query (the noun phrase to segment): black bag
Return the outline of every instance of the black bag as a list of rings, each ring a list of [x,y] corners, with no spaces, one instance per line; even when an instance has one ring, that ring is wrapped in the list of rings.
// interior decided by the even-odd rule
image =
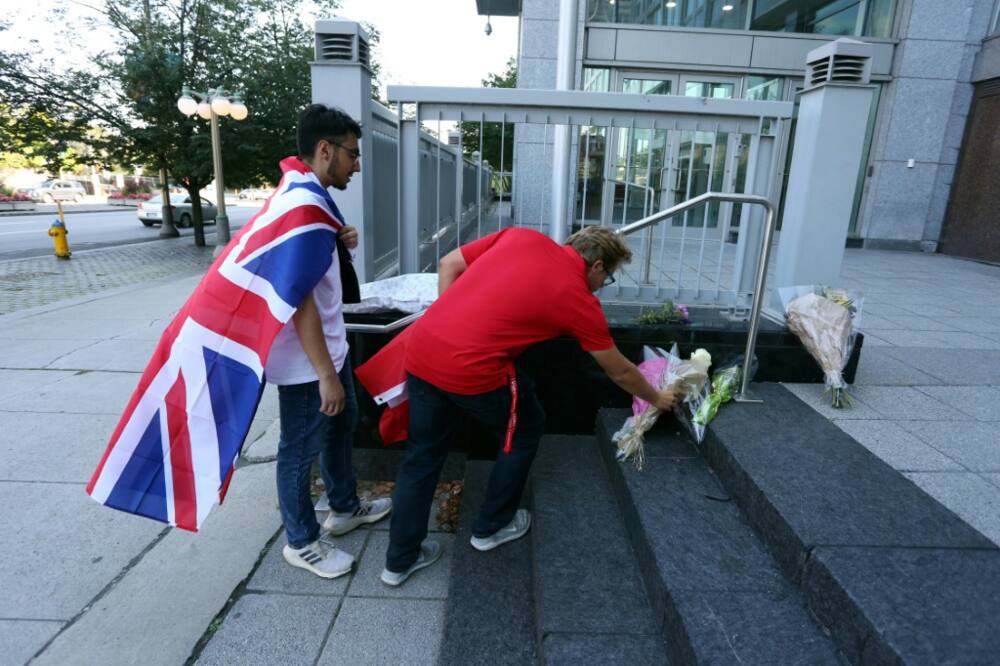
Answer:
[[[360,291],[358,278],[354,268],[352,259],[350,253],[338,236],[336,244],[340,269],[340,275],[343,298],[343,303],[360,303]]]

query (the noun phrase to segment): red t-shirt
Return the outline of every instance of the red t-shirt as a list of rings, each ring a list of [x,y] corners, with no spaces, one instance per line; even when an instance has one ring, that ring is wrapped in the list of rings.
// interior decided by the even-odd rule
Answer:
[[[584,259],[571,247],[559,245],[541,233],[527,229],[509,228],[460,247],[468,267],[409,330],[405,366],[408,372],[449,392],[468,395],[494,390],[505,384],[513,360],[532,344],[562,335],[577,337],[584,351],[601,351],[614,346],[599,299],[590,292],[586,279]]]

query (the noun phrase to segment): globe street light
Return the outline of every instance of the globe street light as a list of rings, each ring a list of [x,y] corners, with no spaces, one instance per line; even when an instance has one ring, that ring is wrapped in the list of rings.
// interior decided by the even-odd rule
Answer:
[[[229,93],[222,88],[210,89],[205,93],[193,91],[184,86],[181,97],[177,101],[177,106],[181,113],[190,117],[196,113],[202,118],[211,121],[211,133],[215,182],[218,212],[216,220],[217,232],[217,245],[221,247],[226,245],[230,239],[229,221],[226,212],[224,195],[223,172],[218,124],[218,117],[230,115],[236,121],[244,120],[248,115],[248,111],[239,93]]]

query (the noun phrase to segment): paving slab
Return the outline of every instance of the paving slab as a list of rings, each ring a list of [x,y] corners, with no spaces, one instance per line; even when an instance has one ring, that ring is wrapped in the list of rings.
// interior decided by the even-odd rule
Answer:
[[[754,387],[764,404],[730,404],[718,414],[707,434],[705,450],[711,465],[787,574],[796,581],[811,549],[820,544],[962,548],[989,547],[990,542],[844,432],[818,414],[780,385],[758,384]]]
[[[64,623],[56,621],[17,620],[0,620],[0,645],[4,646],[0,657],[0,666],[20,666],[27,663],[31,657],[47,643],[60,629]]]
[[[870,346],[870,337],[866,334],[864,348],[855,377],[855,385],[865,386],[870,385],[903,385],[907,386],[936,384],[937,379],[918,369],[896,358],[884,349]]]
[[[865,404],[863,400],[856,395],[858,386],[852,386],[848,388],[848,392],[851,396],[853,403],[850,408],[835,409],[831,405],[831,399],[823,384],[782,384],[786,389],[817,412],[828,419],[835,420],[872,420],[884,418],[882,414]],[[756,384],[753,391],[756,391]]]
[[[341,598],[320,597],[276,594],[244,594],[231,608],[221,626],[207,644],[196,663],[203,666],[227,666],[236,663],[246,666],[270,666],[274,664],[312,666],[319,655],[328,629],[340,607]]]
[[[0,412],[0,429],[3,433],[0,443],[0,480],[37,481],[52,483],[88,483],[103,453],[119,417],[110,415],[50,414]]]
[[[966,421],[946,422],[907,423],[905,427],[916,437],[960,463],[969,471],[1000,472],[1000,438],[995,424],[964,420]]]
[[[900,422],[885,420],[840,420],[835,422],[838,427],[896,470],[915,471],[945,471],[950,470],[961,471],[965,469],[962,465],[914,435],[910,428],[922,428],[927,422],[916,421]]]
[[[153,654],[160,663],[179,664],[186,660],[212,620],[224,606],[234,590],[251,572],[280,522],[275,495],[274,467],[273,463],[243,467],[234,475],[226,503],[214,509],[198,534],[173,529],[128,570],[126,574],[78,620],[59,635],[38,659],[37,664],[67,664],[85,654],[89,663],[112,664],[145,663]],[[160,525],[147,519],[127,516],[143,524]],[[151,618],[162,618],[155,623],[156,631],[150,631]],[[125,515],[100,506],[102,513]],[[91,527],[93,520],[81,523]],[[150,604],[155,598],[155,611]]]
[[[389,541],[388,531],[373,530],[369,539],[356,574],[353,576],[347,591],[348,597],[371,597],[397,599],[406,598],[433,599],[444,599],[448,597],[449,576],[451,565],[452,553],[456,546],[454,535],[441,533],[428,535],[428,539],[438,542],[443,547],[443,554],[438,562],[414,574],[403,585],[396,587],[386,586],[379,578],[385,566],[385,557]]]
[[[101,414],[120,415],[124,410],[139,381],[140,374],[128,372],[87,372],[77,373],[59,381],[40,387],[32,392],[0,399],[0,411],[44,413]]]
[[[1000,389],[996,386],[989,387],[979,386],[915,386],[916,389],[976,420],[992,422],[1000,421]],[[1000,376],[996,379],[1000,383]]]
[[[0,331],[0,368],[9,369],[42,369],[59,358],[74,351],[94,345],[97,341],[88,339],[55,341],[34,339],[26,340],[18,340],[6,337]]]
[[[53,369],[73,369],[82,370],[142,372],[148,363],[156,344],[154,341],[113,339],[100,341],[93,345],[65,354],[46,366]]]
[[[337,596],[342,596],[346,591],[353,574],[331,579],[322,579],[307,571],[289,565],[283,558],[282,551],[287,541],[282,527],[277,537],[247,585],[248,590],[256,592],[282,592],[290,594]],[[365,529],[358,529],[341,537],[325,537],[327,542],[357,558],[361,557],[370,532]]]
[[[261,462],[275,459],[278,449],[280,438],[280,419],[271,420],[265,431],[255,438],[251,439],[251,436],[255,434],[252,427],[242,454],[249,462]]]
[[[930,495],[996,544],[1000,544],[1000,490],[977,474],[966,472],[941,472],[939,473],[909,473],[905,475]]]
[[[875,411],[883,417],[904,420],[964,420],[968,417],[913,387],[903,386],[853,386],[850,395]]]
[[[347,664],[362,664],[373,666],[396,666],[402,664],[409,666],[430,666],[437,663],[444,616],[444,600],[415,599],[357,598],[347,597],[344,601],[318,662],[318,666],[329,666]]]
[[[804,584],[811,608],[822,621],[830,625],[834,635],[852,664],[994,664],[1000,651],[1000,633],[996,629],[995,618],[1000,617],[1000,550],[875,548],[821,546],[815,550],[804,571]]]
[[[88,314],[87,318],[75,317],[61,312],[18,320],[9,323],[0,328],[0,335],[15,340],[45,340],[58,347],[57,341],[88,340],[104,340],[145,327],[145,323],[142,319],[126,318],[101,318]]]
[[[937,379],[937,384],[966,386],[973,385],[995,385],[1000,372],[1000,352],[993,350],[973,350],[949,348],[940,345],[934,348],[893,347],[885,350],[885,353]]]
[[[75,374],[70,371],[11,369],[0,369],[0,399],[21,393],[30,392]]]
[[[4,537],[0,542],[0,580],[4,581],[4,590],[0,597],[0,618],[69,620],[82,610],[94,597],[163,531],[164,525],[102,507],[85,494],[84,484],[0,482],[0,532]]]

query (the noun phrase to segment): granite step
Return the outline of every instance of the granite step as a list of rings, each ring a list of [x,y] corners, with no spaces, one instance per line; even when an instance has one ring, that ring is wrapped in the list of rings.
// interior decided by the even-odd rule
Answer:
[[[1000,650],[1000,633],[995,628],[1000,612],[1000,549],[781,385],[760,383],[753,388],[763,404],[727,404],[710,426],[702,451],[723,485],[790,580],[799,586],[813,615],[826,627],[850,662],[864,664],[996,663]]]
[[[535,603],[540,661],[544,664],[668,664],[659,618],[651,607],[625,525],[598,450],[596,437],[588,436],[549,435],[543,439],[532,472],[533,525],[530,533],[533,550]]]
[[[452,558],[448,598],[446,605],[443,637],[438,663],[442,666],[528,666],[536,663],[535,616],[533,590],[531,540],[523,538],[487,552],[476,551],[469,543],[472,523],[485,495],[492,462],[469,460],[465,464],[465,480],[462,503]]]
[[[610,437],[622,424],[630,411],[607,409],[598,414],[597,439],[633,545],[654,612],[659,619],[672,664],[840,664],[844,661],[833,642],[809,615],[801,592],[784,574],[721,484],[673,419],[664,419],[646,435],[646,462],[642,470],[616,460]]]

